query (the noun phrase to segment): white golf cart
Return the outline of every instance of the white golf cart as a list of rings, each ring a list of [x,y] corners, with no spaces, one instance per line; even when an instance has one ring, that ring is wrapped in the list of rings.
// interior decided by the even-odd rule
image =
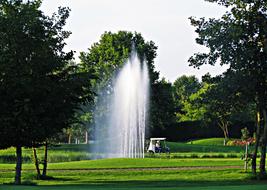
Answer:
[[[150,138],[150,141],[149,146],[147,152],[152,153],[170,153],[170,151],[169,147],[166,146],[166,138]]]

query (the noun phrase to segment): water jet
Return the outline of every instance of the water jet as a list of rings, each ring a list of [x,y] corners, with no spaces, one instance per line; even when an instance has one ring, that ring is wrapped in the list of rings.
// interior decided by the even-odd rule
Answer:
[[[95,136],[96,144],[95,142],[94,152],[102,158],[144,158],[144,152],[145,130],[148,116],[147,111],[149,95],[149,77],[147,65],[145,61],[141,62],[135,50],[131,54],[114,79],[112,94],[107,97],[109,101],[100,101],[100,104],[107,104],[105,105],[100,105],[108,109],[106,117],[98,120],[95,127]],[[103,122],[106,125],[103,127]]]

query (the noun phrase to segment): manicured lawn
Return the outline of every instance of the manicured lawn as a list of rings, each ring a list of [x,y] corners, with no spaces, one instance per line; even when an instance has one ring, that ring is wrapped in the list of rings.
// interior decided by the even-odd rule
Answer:
[[[250,174],[244,172],[242,168],[243,164],[242,160],[235,158],[225,158],[179,159],[146,158],[144,159],[114,159],[92,160],[70,162],[54,163],[49,163],[48,175],[54,177],[49,180],[36,180],[34,168],[33,164],[23,164],[22,180],[24,184],[31,184],[28,186],[21,186],[5,185],[13,182],[14,176],[14,164],[0,164],[0,190],[34,190],[41,189],[45,190],[68,189],[82,190],[89,189],[123,189],[151,189],[155,190],[160,189],[195,190],[202,190],[206,189],[219,190],[225,189],[230,190],[235,190],[239,189],[246,190],[263,190],[267,189],[267,183],[251,180]]]
[[[146,153],[146,157],[157,157],[164,158],[168,157],[173,158],[240,158],[244,151],[244,147],[219,146],[209,145],[202,145],[171,142],[167,142],[167,146],[169,146],[171,150],[171,156],[164,154],[154,156]],[[92,154],[90,152],[90,145],[82,144],[77,145],[75,144],[65,144],[61,145],[54,146],[49,148],[48,156],[48,160],[50,163],[65,162],[86,160],[90,160],[92,158]],[[14,148],[10,148],[6,150],[0,150],[0,163],[15,163],[16,159],[15,150]],[[23,149],[23,163],[32,163],[32,149]],[[42,160],[44,155],[43,153],[43,149],[42,147],[37,150],[39,159]]]
[[[244,151],[244,147],[232,146],[214,145],[207,145],[195,144],[179,143],[173,142],[169,142],[168,141],[167,146],[169,146],[171,150],[171,152],[190,152],[209,153],[213,152],[220,153],[239,153]]]
[[[208,138],[204,139],[194,140],[187,143],[188,144],[203,145],[215,145],[222,146],[224,143],[224,138]]]
[[[219,190],[225,189],[230,190],[235,190],[239,189],[246,190],[267,190],[267,183],[251,180],[250,174],[244,172],[242,168],[244,163],[240,158],[243,151],[243,147],[230,147],[210,145],[201,145],[167,142],[172,151],[171,156],[166,156],[166,154],[156,155],[155,158],[135,159],[125,159],[119,158],[115,159],[87,160],[91,157],[88,152],[90,145],[66,145],[51,147],[49,151],[50,161],[48,168],[48,175],[54,177],[49,180],[36,180],[34,166],[31,162],[32,149],[23,149],[24,156],[28,157],[27,162],[23,164],[22,180],[24,184],[31,184],[26,186],[2,185],[13,183],[15,163],[13,159],[15,158],[14,149],[0,150],[0,157],[9,159],[11,157],[10,165],[0,161],[0,190],[34,190],[41,189],[45,190],[68,189],[82,190],[89,189],[123,189],[166,189],[189,190],[202,190],[206,189]],[[39,152],[41,158],[42,154],[42,150],[40,147]],[[83,160],[81,161],[71,161],[73,160]]]
[[[230,169],[226,168],[216,169],[197,169],[193,168],[183,169],[164,168],[162,169],[121,169],[109,170],[105,169],[89,170],[50,170],[49,175],[54,177],[54,179],[38,181],[34,179],[34,171],[23,171],[23,183],[34,183],[39,186],[28,186],[20,187],[8,185],[0,185],[0,189],[11,190],[26,190],[45,189],[49,190],[60,189],[176,189],[180,190],[185,189],[185,190],[198,189],[231,189],[245,189],[249,190],[257,189],[262,190],[267,188],[267,183],[250,180],[250,174],[244,172],[240,169]],[[0,178],[4,183],[10,183],[13,179],[13,172],[2,172]]]
[[[97,186],[85,185],[72,185],[68,186],[64,185],[62,186],[54,186],[46,187],[48,186],[28,187],[30,186],[22,187],[15,187],[1,186],[6,190],[55,190],[82,190],[89,190],[91,189],[104,190],[108,189],[113,190],[117,190],[118,188],[118,187],[114,187],[113,185],[101,187]],[[200,187],[202,186],[196,187],[164,187],[164,189],[169,190],[266,190],[267,186],[267,185],[237,185],[235,186],[214,186]],[[138,187],[138,190],[158,190],[163,189],[162,187]],[[129,186],[124,188],[123,187],[119,187],[119,190],[136,189],[136,185],[131,187]]]
[[[202,159],[167,159],[153,158],[135,159],[131,159],[117,158],[115,159],[105,159],[97,160],[77,161],[73,162],[51,163],[48,165],[49,169],[97,169],[102,168],[100,169],[111,168],[146,168],[151,167],[149,168],[160,167],[172,167],[195,166],[242,166],[243,162],[241,159],[231,158]],[[0,164],[0,169],[15,169],[15,164]],[[34,164],[23,164],[23,169],[34,169]]]

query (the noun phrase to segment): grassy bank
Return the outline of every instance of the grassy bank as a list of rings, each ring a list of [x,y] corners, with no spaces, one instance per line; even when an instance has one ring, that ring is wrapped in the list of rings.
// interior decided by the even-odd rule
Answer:
[[[204,139],[194,140],[187,142],[187,144],[204,145],[213,145],[220,146],[224,145],[224,138],[208,138]]]
[[[244,152],[244,147],[224,146],[190,144],[182,143],[171,142],[167,142],[167,146],[171,148],[171,155],[160,154],[154,155],[146,154],[146,157],[175,158],[240,158]],[[60,145],[54,146],[49,147],[48,158],[49,163],[67,162],[74,161],[88,160],[92,159],[93,155],[89,152],[90,150],[90,145],[82,144],[77,145],[75,144],[64,144]],[[10,148],[6,150],[0,150],[0,163],[15,163],[16,159],[15,150],[14,148]],[[23,163],[32,163],[32,149],[24,148],[23,151]],[[37,149],[39,161],[43,160],[44,151],[42,147]]]
[[[193,144],[170,142],[168,142],[167,145],[172,150],[170,151],[174,153],[177,152],[194,152],[209,153],[213,152],[218,153],[239,153],[244,151],[244,147],[236,146],[231,146],[215,145],[211,145]]]

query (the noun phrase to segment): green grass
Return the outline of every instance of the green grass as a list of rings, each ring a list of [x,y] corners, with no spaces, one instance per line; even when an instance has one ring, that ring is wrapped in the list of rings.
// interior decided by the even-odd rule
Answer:
[[[182,153],[178,153],[164,154],[165,153],[157,154],[147,154],[146,157],[149,158],[166,158],[170,159],[177,158],[240,158],[242,157],[244,153],[243,152],[237,153],[229,153],[211,152],[207,153],[203,152],[180,152]]]
[[[32,184],[27,186],[19,186],[5,185],[13,182],[15,164],[15,149],[0,150],[0,185],[0,190],[35,190],[40,189],[47,190],[76,189],[74,190],[96,189],[100,190],[105,189],[118,189],[122,190],[127,189],[150,189],[157,190],[161,189],[194,190],[208,190],[206,189],[219,190],[225,189],[230,190],[236,190],[240,189],[245,190],[263,190],[267,189],[267,184],[263,182],[253,181],[249,173],[243,172],[242,168],[244,163],[240,158],[244,151],[243,147],[224,146],[213,144],[217,139],[206,139],[192,144],[167,142],[172,152],[169,156],[165,154],[155,154],[154,158],[136,159],[114,159],[88,160],[92,156],[89,152],[89,145],[62,145],[50,147],[48,155],[49,156],[48,175],[53,177],[53,179],[47,180],[36,180],[34,166],[31,162],[32,156],[32,149],[23,149],[24,162],[23,167],[22,178],[23,184]],[[38,149],[39,158],[42,159],[43,153],[43,148]]]
[[[242,169],[243,163],[240,159],[232,158],[225,158],[209,159],[205,158],[199,159],[170,159],[156,158],[134,159],[112,159],[92,160],[71,162],[59,163],[50,163],[48,166],[48,175],[55,177],[50,180],[36,180],[34,168],[33,164],[23,164],[22,180],[24,184],[36,184],[32,186],[22,186],[0,185],[0,190],[31,190],[44,189],[42,190],[69,189],[81,190],[90,189],[96,189],[100,190],[105,189],[151,189],[155,190],[164,189],[191,190],[208,189],[219,190],[226,189],[235,190],[240,188],[250,190],[256,189],[262,190],[267,188],[267,184],[260,182],[250,180],[250,173],[244,173]],[[14,164],[0,164],[0,184],[12,183],[14,176]],[[232,168],[229,166],[236,166],[239,168]]]
[[[171,150],[172,154],[174,151],[175,153],[184,152],[191,152],[208,153],[212,153],[210,152],[219,153],[239,153],[244,151],[244,147],[235,146],[211,145],[206,145],[190,144],[182,143],[168,142],[167,145]]]
[[[244,147],[223,146],[201,145],[171,142],[167,142],[167,146],[171,148],[171,154],[170,158],[239,158],[244,151]],[[64,162],[86,160],[90,160],[93,155],[89,153],[90,147],[89,145],[83,144],[75,145],[77,144],[63,144],[65,145],[60,145],[49,147],[48,157],[48,161],[51,163]],[[14,148],[10,148],[5,150],[0,150],[0,163],[15,163],[16,157]],[[23,151],[23,163],[32,163],[32,149],[24,148]],[[43,160],[43,149],[42,147],[37,150],[39,160]],[[156,155],[156,157],[160,157],[162,158],[166,157],[165,153],[160,155]],[[146,157],[150,157],[152,156],[146,153]]]
[[[25,186],[20,187],[6,186],[2,186],[3,190],[64,190],[74,190],[72,189],[79,190],[89,190],[91,189],[104,190],[108,189],[113,190],[117,190],[118,188],[121,190],[136,189],[137,185],[133,184],[131,186],[129,185],[126,187],[118,187],[113,185],[115,184],[111,184],[106,186],[88,185],[71,185],[51,186],[41,186],[35,187]],[[267,185],[262,184],[258,185],[259,184],[247,185],[232,185],[228,186],[224,185],[216,186],[207,186],[201,187],[201,183],[199,187],[168,187],[168,186],[163,189],[170,190],[241,190],[239,189],[246,190],[266,190],[267,186]],[[138,187],[138,190],[149,190],[153,189],[154,190],[159,190],[164,188],[162,187],[144,187],[140,186],[142,187]]]
[[[224,145],[224,138],[208,138],[204,139],[202,139],[190,141],[186,144],[202,145],[215,145],[220,146]]]
[[[63,144],[65,145],[59,145],[51,147],[49,147],[48,157],[48,161],[51,163],[63,162],[74,161],[87,160],[91,159],[92,155],[92,154],[89,153],[89,145],[82,144],[80,145],[67,145]],[[0,163],[13,163],[16,161],[15,148],[11,148],[4,150],[0,150]],[[31,148],[23,148],[23,162],[26,163],[32,163],[33,157]],[[43,147],[41,147],[37,149],[38,160],[42,160],[43,159],[44,153]]]
[[[77,161],[71,162],[51,163],[48,165],[49,169],[62,169],[60,170],[67,169],[100,169],[123,168],[151,168],[158,167],[156,168],[165,167],[174,167],[197,166],[242,166],[243,162],[241,159],[228,159],[230,158],[224,159],[219,158],[215,159],[164,159],[156,158],[134,159],[117,158],[115,159],[105,159],[97,160]],[[8,169],[10,170],[15,168],[15,164],[0,164],[0,169]],[[34,164],[23,164],[23,169],[34,169]]]

